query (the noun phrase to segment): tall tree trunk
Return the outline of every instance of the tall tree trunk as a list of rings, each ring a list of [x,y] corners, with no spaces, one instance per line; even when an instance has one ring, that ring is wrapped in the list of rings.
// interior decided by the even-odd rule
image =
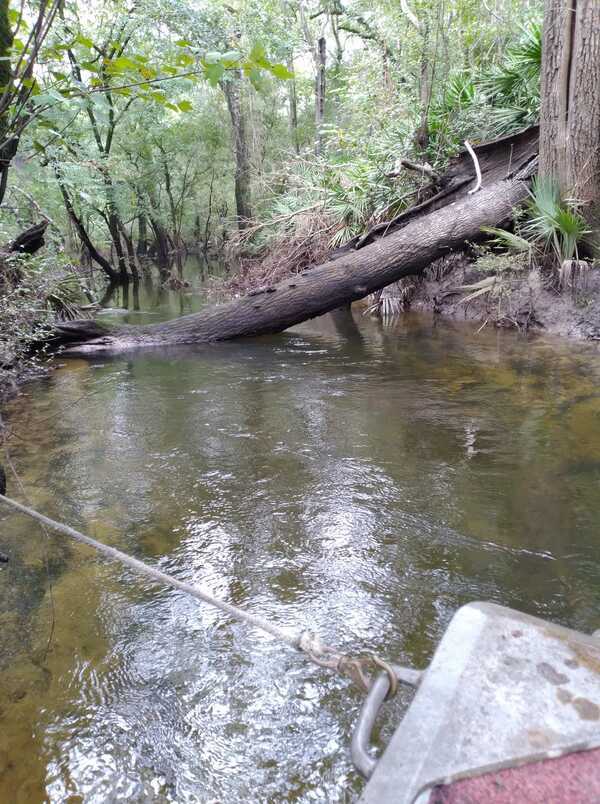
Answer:
[[[163,146],[159,143],[156,144],[161,154],[161,159],[165,184],[165,189],[169,204],[169,209],[171,220],[171,225],[172,237],[175,248],[179,249],[181,246],[179,235],[179,230],[177,209],[177,205],[174,198],[172,187],[171,174],[169,165],[168,156]]]
[[[122,224],[118,215],[114,211],[110,211],[106,217],[107,224],[116,256],[119,270],[120,281],[125,282],[129,280],[126,261],[120,234],[122,228]]]
[[[147,253],[148,244],[147,221],[147,217],[145,212],[140,212],[138,215],[138,235],[137,252],[138,256],[145,256]]]
[[[9,0],[0,0],[0,86],[8,88],[11,84],[12,76],[10,56],[13,40],[11,24],[9,18]],[[5,112],[0,118],[0,204],[2,203],[6,190],[9,167],[17,149],[17,141],[14,137],[7,140],[9,114]]]
[[[304,0],[298,0],[298,7],[299,17],[305,40],[311,52],[315,71],[315,152],[317,156],[321,154],[323,142],[323,131],[322,131],[324,116],[326,86],[325,82],[326,74],[326,39],[322,36],[315,42],[309,23],[306,9],[304,5]]]
[[[209,248],[210,238],[210,226],[212,214],[213,202],[213,191],[215,176],[214,166],[211,173],[211,179],[209,187],[208,206],[207,214],[204,231],[203,253],[205,261],[207,261],[207,256]],[[197,215],[198,227],[200,222],[199,217]],[[198,240],[199,242],[199,235]]]
[[[169,260],[169,243],[167,234],[161,222],[153,216],[150,216],[150,222],[155,238],[155,257],[159,267],[159,272],[162,274],[168,266]]]
[[[241,75],[238,70],[231,80],[221,82],[225,94],[231,121],[235,163],[235,194],[238,228],[242,230],[247,227],[252,218],[249,149],[246,126],[246,122],[242,98],[242,82]]]
[[[583,212],[594,231],[592,239],[597,248],[600,243],[600,2],[596,0],[545,0],[542,70],[542,101],[540,127],[540,175],[556,180],[563,196],[585,202]]]
[[[316,61],[315,92],[315,127],[316,131],[315,148],[315,152],[317,156],[321,155],[323,148],[323,128],[325,107],[326,85],[326,38],[320,37],[317,42]]]
[[[177,248],[181,248],[178,231],[178,222],[177,209],[172,190],[171,177],[170,169],[165,155],[163,161],[163,171],[165,179],[165,189],[169,202],[169,207],[171,219],[171,224],[173,236],[173,240]]]
[[[150,206],[153,212],[149,217],[150,224],[155,237],[155,258],[157,262],[161,276],[165,273],[169,262],[169,242],[167,233],[160,219],[160,204],[153,189],[151,189],[148,194]]]
[[[127,231],[124,224],[120,223],[120,233],[126,248],[129,265],[131,276],[135,281],[139,281],[139,274],[135,251],[133,244],[133,238]]]
[[[287,82],[288,88],[289,114],[290,133],[296,154],[300,154],[300,148],[298,128],[297,96],[296,85],[296,80],[294,76]],[[294,75],[294,65],[293,56],[289,56],[287,68]]]
[[[432,80],[429,47],[429,22],[426,20],[423,26],[423,34],[419,89],[420,99],[420,118],[417,130],[415,134],[415,144],[417,151],[423,152],[427,150],[429,143],[429,127],[428,122],[432,88]]]

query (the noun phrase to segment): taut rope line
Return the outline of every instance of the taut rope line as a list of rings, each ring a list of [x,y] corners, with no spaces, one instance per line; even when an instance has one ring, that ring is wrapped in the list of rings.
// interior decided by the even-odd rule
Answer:
[[[307,631],[295,635],[283,630],[264,619],[214,596],[206,590],[179,580],[115,548],[98,541],[62,523],[56,521],[0,493],[0,503],[34,519],[51,529],[81,543],[88,545],[111,560],[117,561],[125,566],[158,582],[179,590],[228,614],[236,620],[259,629],[303,654],[317,665],[331,669],[349,678],[364,690],[369,690],[372,680],[367,671],[383,670],[389,675],[391,695],[395,693],[400,679],[413,684],[418,671],[391,665],[370,652],[357,656],[346,655],[322,643],[319,637]]]

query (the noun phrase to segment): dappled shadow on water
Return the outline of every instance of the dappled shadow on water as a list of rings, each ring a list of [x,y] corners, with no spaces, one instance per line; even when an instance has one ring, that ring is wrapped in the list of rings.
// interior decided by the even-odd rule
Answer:
[[[388,329],[355,313],[327,317],[278,336],[230,344],[148,351],[94,361],[70,360],[48,380],[30,388],[9,410],[14,460],[33,503],[43,511],[291,629],[313,628],[334,644],[369,648],[416,667],[426,664],[454,609],[472,599],[493,600],[588,631],[598,626],[600,567],[597,561],[600,465],[600,359],[595,349],[483,331],[477,338],[458,325],[433,327],[428,320],[407,317]],[[76,794],[94,803],[117,797],[140,802],[299,800],[343,801],[362,787],[348,760],[349,737],[361,696],[268,639],[171,590],[161,589],[52,536],[48,547],[53,576],[56,631],[50,653],[44,658],[50,615],[43,540],[29,521],[2,515],[2,545],[12,562],[0,571],[1,615],[18,612],[18,623],[4,633],[0,679],[0,800],[66,800]],[[389,708],[383,735],[390,731],[407,697]]]

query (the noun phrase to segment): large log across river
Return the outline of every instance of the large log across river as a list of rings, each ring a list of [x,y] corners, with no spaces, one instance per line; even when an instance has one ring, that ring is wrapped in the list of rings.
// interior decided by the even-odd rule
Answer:
[[[198,343],[275,333],[359,299],[403,277],[420,273],[436,259],[482,237],[482,227],[503,225],[511,220],[514,209],[527,198],[527,180],[535,169],[538,133],[535,127],[513,136],[478,146],[476,150],[482,176],[482,188],[472,192],[476,185],[475,163],[467,153],[461,153],[437,182],[430,199],[405,212],[389,224],[379,226],[325,263],[228,303],[209,307],[199,312],[166,322],[144,326],[107,326],[88,321],[77,321],[58,326],[58,340],[76,347],[78,351],[116,351],[160,345]]]

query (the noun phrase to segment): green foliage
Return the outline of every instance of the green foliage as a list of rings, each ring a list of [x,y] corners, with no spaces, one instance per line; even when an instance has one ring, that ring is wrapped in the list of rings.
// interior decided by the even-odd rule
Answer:
[[[431,132],[437,144],[447,148],[467,138],[483,139],[506,134],[522,129],[537,122],[539,117],[542,31],[539,21],[534,21],[520,28],[520,37],[504,51],[502,61],[476,69],[471,68],[454,73],[446,82],[441,96],[432,106],[429,117]]]
[[[539,117],[542,34],[541,24],[534,22],[524,29],[520,41],[508,48],[504,61],[491,70],[480,79],[479,83],[491,106],[491,119],[494,130],[499,134],[508,133],[535,123]]]
[[[579,259],[578,249],[581,243],[590,232],[576,202],[562,199],[557,184],[547,179],[536,179],[533,184],[530,194],[530,200],[524,211],[523,218],[517,221],[515,233],[493,228],[483,228],[488,233],[494,235],[494,244],[517,254],[528,254],[530,261],[535,257],[543,258],[548,252],[552,253],[558,268],[565,262]]]
[[[330,241],[332,247],[341,246],[356,235],[363,233],[368,226],[397,213],[402,206],[403,200],[399,196],[392,180],[387,177],[382,164],[364,158],[343,163],[327,169],[323,177],[323,200],[325,212],[331,217],[334,227],[334,233]]]
[[[523,236],[546,249],[552,248],[557,259],[561,263],[567,260],[578,259],[578,246],[589,232],[585,220],[578,210],[578,202],[562,200],[557,184],[547,179],[536,179],[530,192],[531,199],[527,211],[528,222],[522,227]]]
[[[69,222],[53,166],[57,165],[74,210],[102,254],[110,254],[109,216],[116,214],[129,237],[137,238],[139,217],[143,217],[152,242],[155,225],[163,228],[173,242],[194,246],[207,235],[214,247],[230,237],[235,223],[236,138],[223,87],[235,80],[244,119],[256,234],[244,244],[259,249],[289,231],[319,240],[324,248],[341,245],[376,222],[388,220],[418,198],[426,178],[396,170],[397,158],[412,155],[415,128],[420,122],[421,72],[428,61],[432,87],[428,116],[430,147],[425,159],[440,169],[465,138],[480,138],[515,124],[514,107],[530,109],[518,119],[528,120],[536,106],[540,29],[521,27],[523,0],[505,0],[502,20],[483,14],[477,0],[414,0],[411,5],[422,26],[414,28],[398,4],[350,0],[342,6],[303,0],[306,26],[301,21],[298,6],[267,0],[244,0],[234,6],[224,0],[201,4],[187,0],[143,0],[129,5],[109,0],[94,0],[85,7],[78,0],[64,5],[42,48],[43,67],[30,78],[28,108],[35,111],[19,145],[23,159],[7,192],[22,218],[23,198],[15,204],[14,193],[24,190],[42,205],[64,234],[63,248],[75,260],[80,246]],[[324,33],[328,50],[323,155],[315,157],[314,62],[311,46]],[[27,42],[26,20],[21,20],[18,41]],[[13,211],[6,211],[0,223],[13,223]],[[12,10],[11,25],[20,22]]]
[[[509,231],[492,227],[482,227],[482,231],[495,236],[491,242],[495,245],[506,249],[515,254],[531,254],[533,245],[531,240]]]

